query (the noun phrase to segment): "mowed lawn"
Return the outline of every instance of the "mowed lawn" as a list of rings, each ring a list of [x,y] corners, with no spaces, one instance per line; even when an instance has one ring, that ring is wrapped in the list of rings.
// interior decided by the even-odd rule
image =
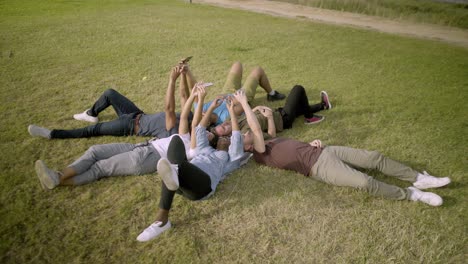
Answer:
[[[0,1],[0,154],[0,262],[5,263],[463,263],[467,256],[468,88],[468,50],[440,42],[408,38],[358,29],[313,23],[299,19],[287,19],[172,0],[150,1],[25,1]],[[327,117],[321,124],[305,126],[301,117],[282,136],[308,141],[318,138],[328,145],[342,145],[379,151],[390,157],[437,176],[451,176],[453,184],[433,191],[443,197],[444,205],[436,208],[420,203],[375,198],[362,191],[326,185],[292,172],[282,171],[257,165],[253,160],[227,178],[209,200],[195,203],[176,195],[170,217],[174,228],[152,242],[138,243],[136,236],[154,220],[160,193],[160,179],[157,174],[109,178],[84,186],[72,188],[60,187],[50,191],[42,190],[34,170],[34,162],[41,158],[52,168],[61,169],[76,159],[92,145],[115,142],[142,142],[149,138],[127,137],[105,137],[84,139],[52,140],[31,137],[26,130],[30,123],[52,128],[77,128],[88,124],[73,119],[72,115],[88,108],[106,88],[112,87],[129,97],[148,113],[162,111],[169,70],[179,59],[193,55],[191,66],[198,79],[216,83],[210,90],[210,98],[221,91],[227,71],[234,61],[243,61],[246,74],[257,64],[264,67],[275,89],[286,94],[297,83],[306,87],[311,103],[318,102],[321,89],[329,92],[334,108],[321,113]],[[375,171],[369,171],[370,176],[406,188],[410,183],[390,179]],[[254,103],[278,107],[282,102],[267,103],[265,94],[260,90]],[[102,122],[116,117],[111,108],[100,115]]]

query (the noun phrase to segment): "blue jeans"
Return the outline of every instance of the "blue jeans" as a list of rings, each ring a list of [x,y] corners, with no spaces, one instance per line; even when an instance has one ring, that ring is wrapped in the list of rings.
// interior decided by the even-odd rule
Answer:
[[[143,112],[130,100],[113,89],[108,89],[99,98],[88,112],[89,115],[96,116],[105,109],[110,106],[112,106],[119,117],[114,121],[104,122],[78,129],[65,130],[55,129],[51,131],[51,138],[81,138],[107,135],[108,136],[128,136],[134,134],[134,120],[137,115]]]

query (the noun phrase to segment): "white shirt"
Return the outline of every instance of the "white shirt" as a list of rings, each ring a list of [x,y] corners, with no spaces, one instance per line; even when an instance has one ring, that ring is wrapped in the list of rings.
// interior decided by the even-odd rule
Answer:
[[[193,153],[190,152],[190,142],[191,138],[189,133],[188,133],[180,135],[178,134],[171,135],[170,137],[159,139],[152,141],[151,142],[151,143],[158,152],[160,154],[161,158],[167,158],[167,153],[169,145],[171,141],[174,136],[178,136],[182,139],[187,157],[188,160],[191,160]]]

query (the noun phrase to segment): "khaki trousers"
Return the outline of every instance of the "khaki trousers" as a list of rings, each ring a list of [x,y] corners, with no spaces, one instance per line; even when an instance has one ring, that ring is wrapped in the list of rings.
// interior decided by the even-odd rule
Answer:
[[[249,75],[246,79],[246,80],[243,87],[241,83],[242,79],[242,75],[241,73],[237,73],[229,72],[228,76],[224,85],[223,90],[225,92],[237,91],[238,89],[243,88],[245,93],[248,100],[248,102],[252,102],[254,98],[256,93],[256,89],[259,85],[259,81],[255,78]]]
[[[409,194],[408,190],[379,181],[358,170],[358,168],[367,169],[375,169],[389,176],[395,177],[401,180],[415,182],[418,172],[407,166],[396,161],[390,159],[377,152],[338,146],[326,146],[323,150],[316,163],[311,170],[311,177],[315,179],[332,185],[352,187],[367,191],[370,195],[398,200],[409,199]]]

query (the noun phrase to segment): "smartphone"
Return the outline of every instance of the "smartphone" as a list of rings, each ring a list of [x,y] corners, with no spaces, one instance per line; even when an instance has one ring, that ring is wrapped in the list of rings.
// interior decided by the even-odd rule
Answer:
[[[190,61],[190,59],[194,56],[189,56],[185,58],[182,60],[182,63],[186,63]]]
[[[213,85],[213,83],[209,82],[211,83],[205,83],[201,84],[206,88],[209,87]]]

